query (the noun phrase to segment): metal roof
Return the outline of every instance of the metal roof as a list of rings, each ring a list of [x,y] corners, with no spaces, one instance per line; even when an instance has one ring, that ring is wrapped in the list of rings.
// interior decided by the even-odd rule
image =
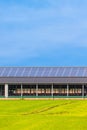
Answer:
[[[0,77],[87,77],[87,67],[0,67]]]

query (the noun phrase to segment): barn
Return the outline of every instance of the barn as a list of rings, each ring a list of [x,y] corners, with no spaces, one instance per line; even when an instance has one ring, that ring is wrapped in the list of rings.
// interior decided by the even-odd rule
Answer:
[[[87,67],[0,67],[0,98],[68,98],[80,98],[87,97]]]

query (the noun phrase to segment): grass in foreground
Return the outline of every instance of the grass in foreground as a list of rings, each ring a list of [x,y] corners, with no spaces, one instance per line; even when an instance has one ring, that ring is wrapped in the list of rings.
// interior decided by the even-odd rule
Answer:
[[[30,100],[14,100],[16,101],[10,100],[0,100],[0,130],[87,130],[87,123],[86,125],[87,119],[87,100]]]

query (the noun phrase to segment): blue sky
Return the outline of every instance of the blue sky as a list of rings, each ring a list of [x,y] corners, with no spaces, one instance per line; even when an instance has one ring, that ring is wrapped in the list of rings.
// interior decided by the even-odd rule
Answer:
[[[0,66],[87,66],[87,13],[87,0],[33,0],[0,0]]]

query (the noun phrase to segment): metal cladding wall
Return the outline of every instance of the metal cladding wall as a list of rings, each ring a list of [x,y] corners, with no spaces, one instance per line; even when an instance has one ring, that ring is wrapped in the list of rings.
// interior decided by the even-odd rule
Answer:
[[[0,77],[0,82],[1,84],[6,83],[56,83],[54,84],[58,83],[62,83],[60,84],[65,83],[74,83],[81,84],[85,83],[86,85],[87,81],[87,77]]]

